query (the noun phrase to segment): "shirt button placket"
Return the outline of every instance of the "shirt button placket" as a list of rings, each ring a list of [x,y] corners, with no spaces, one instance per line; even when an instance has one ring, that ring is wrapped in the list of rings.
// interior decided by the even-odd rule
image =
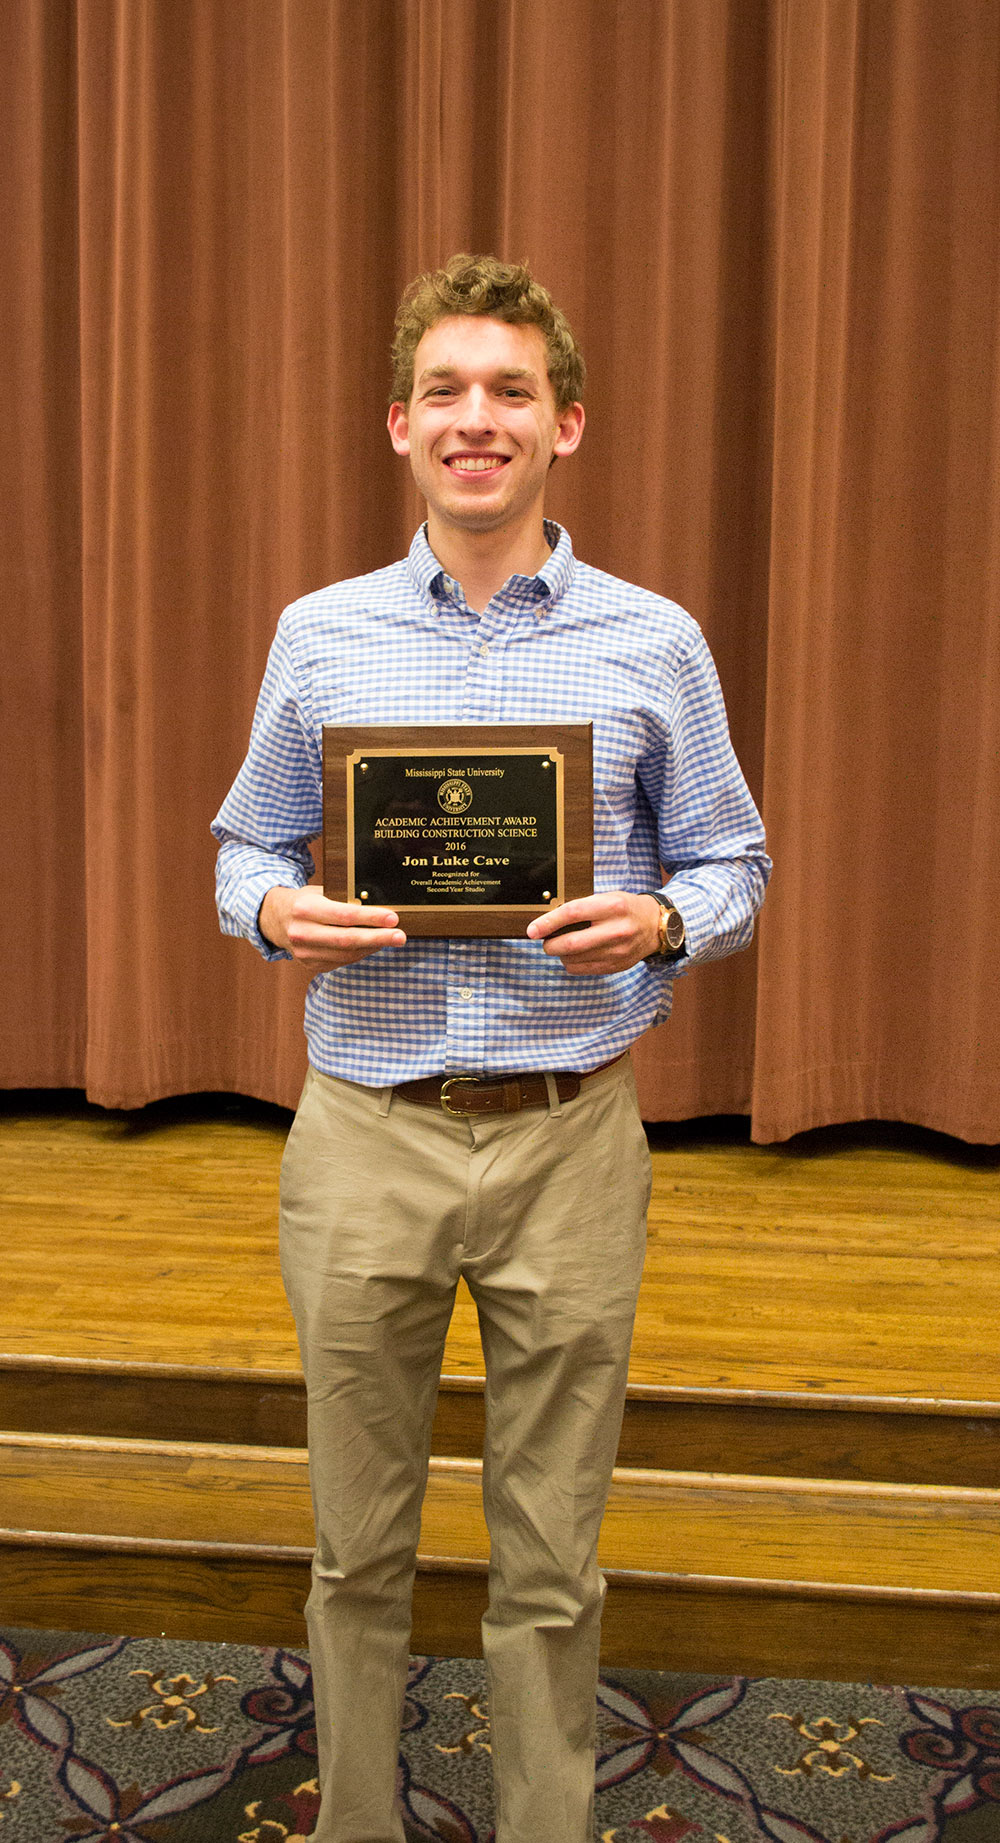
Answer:
[[[484,970],[481,963],[486,943],[456,939],[449,941],[447,988],[447,1065],[449,1069],[476,1071],[482,1067],[485,1038],[483,1008]]]
[[[480,617],[470,645],[467,670],[465,715],[467,721],[488,722],[501,720],[501,691],[499,629],[507,611],[504,604],[493,601]]]
[[[447,1016],[448,1067],[476,1070],[484,1067],[486,1034],[485,1003],[487,942],[453,939],[449,944]],[[499,629],[506,611],[503,604],[492,603],[480,617],[469,643],[463,720],[469,722],[496,722],[501,720],[500,650],[497,645]]]

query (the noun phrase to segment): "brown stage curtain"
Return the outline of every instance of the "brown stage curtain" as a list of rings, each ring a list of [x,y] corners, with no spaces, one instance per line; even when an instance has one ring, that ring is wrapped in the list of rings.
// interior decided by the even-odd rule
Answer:
[[[585,449],[554,478],[555,506],[587,559],[679,599],[700,619],[718,660],[738,750],[765,811],[777,869],[755,950],[680,984],[674,1021],[637,1051],[647,1118],[745,1110],[761,1140],[838,1120],[888,1116],[985,1142],[1000,1139],[1000,1006],[996,1001],[1000,704],[1000,9],[990,0],[212,0],[9,0],[0,11],[0,180],[6,248],[0,306],[4,800],[6,916],[0,1083],[83,1086],[98,1103],[131,1107],[166,1093],[224,1088],[293,1103],[303,1068],[300,971],[268,968],[215,931],[209,821],[237,769],[276,614],[294,595],[401,554],[418,508],[382,428],[385,359],[397,291],[413,272],[464,246],[528,258],[567,308],[591,364]]]

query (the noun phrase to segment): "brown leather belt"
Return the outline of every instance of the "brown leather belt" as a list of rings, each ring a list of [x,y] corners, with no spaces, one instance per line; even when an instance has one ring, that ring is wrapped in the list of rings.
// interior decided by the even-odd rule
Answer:
[[[480,1077],[463,1074],[430,1076],[395,1085],[394,1096],[418,1105],[439,1108],[454,1116],[516,1113],[524,1109],[548,1107],[549,1093],[545,1075],[536,1071],[492,1077]],[[623,1053],[584,1075],[563,1071],[552,1073],[559,1102],[575,1099],[584,1081],[621,1061]]]

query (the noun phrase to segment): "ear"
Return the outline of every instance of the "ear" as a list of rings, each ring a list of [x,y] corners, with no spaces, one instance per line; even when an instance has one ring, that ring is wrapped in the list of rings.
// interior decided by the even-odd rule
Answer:
[[[396,402],[391,405],[388,416],[387,425],[393,448],[397,454],[408,456],[410,452],[407,406],[400,402]]]
[[[581,441],[585,424],[585,414],[583,406],[580,402],[573,402],[558,415],[556,438],[553,445],[553,457],[564,457],[574,453]]]

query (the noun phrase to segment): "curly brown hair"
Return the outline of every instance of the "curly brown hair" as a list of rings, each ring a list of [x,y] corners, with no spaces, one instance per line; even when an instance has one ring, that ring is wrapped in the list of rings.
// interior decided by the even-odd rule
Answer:
[[[404,291],[396,317],[392,353],[392,401],[408,404],[412,393],[415,352],[423,334],[442,318],[457,314],[489,317],[512,324],[538,326],[546,344],[548,372],[559,412],[582,397],[585,380],[584,360],[565,315],[554,304],[547,290],[533,278],[526,265],[504,263],[494,256],[459,253],[451,257],[442,269],[420,275]]]

